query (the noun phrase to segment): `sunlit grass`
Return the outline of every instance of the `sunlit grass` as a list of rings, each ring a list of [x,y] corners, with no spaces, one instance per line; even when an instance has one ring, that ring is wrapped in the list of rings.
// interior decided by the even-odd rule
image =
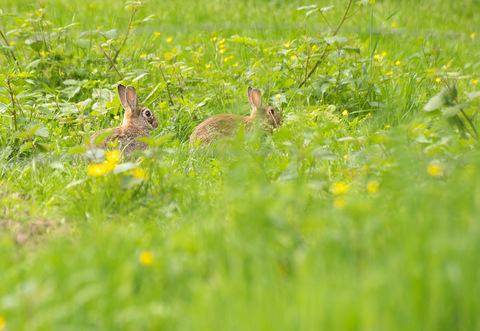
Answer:
[[[330,28],[318,12],[296,9],[312,2],[196,2],[184,0],[175,4],[151,0],[132,12],[137,3],[86,2],[75,6],[65,1],[48,1],[42,10],[37,3],[24,4],[8,0],[2,6],[1,30],[5,33],[0,58],[0,330],[99,329],[183,329],[390,330],[430,329],[477,330],[480,290],[478,283],[480,157],[475,134],[478,106],[476,16],[465,15],[480,10],[475,2],[436,1],[416,4],[406,1],[376,1],[348,19],[321,59]],[[161,124],[152,134],[149,151],[124,156],[113,145],[107,153],[86,153],[85,145],[96,130],[121,125],[123,111],[114,89],[119,82],[136,86],[143,104],[154,111]],[[284,119],[283,125],[269,134],[240,130],[237,135],[206,148],[189,145],[188,139],[195,126],[213,114],[228,113],[248,115],[250,107],[246,92],[248,85],[262,89],[264,103],[275,106]],[[348,0],[323,13],[331,25],[338,24]],[[318,59],[320,64],[304,86],[299,86]]]

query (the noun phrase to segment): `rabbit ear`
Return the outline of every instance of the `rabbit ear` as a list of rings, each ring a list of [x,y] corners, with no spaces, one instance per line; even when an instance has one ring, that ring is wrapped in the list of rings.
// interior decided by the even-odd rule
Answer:
[[[126,93],[125,91],[126,101],[127,103],[133,114],[134,113],[137,111],[137,103],[138,99],[136,90],[132,85],[131,87],[130,85],[126,87]]]
[[[248,93],[249,102],[251,103],[252,107],[257,108],[261,108],[262,104],[262,95],[260,90],[249,86],[247,91]]]
[[[126,99],[126,89],[124,85],[120,84],[119,84],[117,88],[119,97],[121,103],[125,110],[128,106]]]

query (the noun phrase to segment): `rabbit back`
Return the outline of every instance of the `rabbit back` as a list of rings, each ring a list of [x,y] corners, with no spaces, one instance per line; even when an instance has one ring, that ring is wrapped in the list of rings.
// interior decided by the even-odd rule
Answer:
[[[233,136],[236,132],[241,124],[247,124],[248,122],[246,117],[238,115],[232,114],[218,114],[220,115],[215,115],[209,118],[197,126],[194,130],[190,137],[190,144],[194,145],[197,140],[201,140],[203,144],[208,144],[212,141],[220,137],[220,139]]]

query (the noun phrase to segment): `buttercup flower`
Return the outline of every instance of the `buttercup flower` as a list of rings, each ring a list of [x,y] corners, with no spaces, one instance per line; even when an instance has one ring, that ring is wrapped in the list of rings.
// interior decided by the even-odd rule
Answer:
[[[428,165],[427,170],[428,174],[433,177],[437,177],[441,176],[442,173],[442,169],[440,165],[436,163],[432,163]]]
[[[121,154],[119,150],[111,150],[113,151],[108,151],[105,153],[105,157],[107,161],[107,162],[112,163],[116,163],[120,160],[121,156]]]
[[[107,170],[103,164],[94,164],[96,163],[88,165],[87,170],[88,175],[95,177],[103,176],[107,171]]]
[[[142,168],[134,168],[132,172],[133,177],[140,179],[141,179],[145,178],[146,174],[146,170]]]
[[[348,192],[349,190],[347,183],[343,182],[337,182],[339,183],[335,183],[330,186],[330,192],[331,192],[336,195],[340,195]]]
[[[154,258],[153,254],[149,251],[145,251],[140,254],[139,259],[140,263],[146,266],[148,266],[152,264],[154,260]]]
[[[372,180],[368,182],[366,187],[368,192],[372,194],[377,193],[379,189],[379,185],[378,181],[374,180]]]

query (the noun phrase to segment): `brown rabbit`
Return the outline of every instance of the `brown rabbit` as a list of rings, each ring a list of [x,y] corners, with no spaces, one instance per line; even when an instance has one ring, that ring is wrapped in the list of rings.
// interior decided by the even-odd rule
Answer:
[[[269,126],[274,128],[278,127],[282,122],[282,118],[273,106],[262,106],[262,97],[261,92],[259,89],[248,87],[247,92],[249,101],[252,106],[251,115],[246,117],[232,114],[221,114],[210,117],[196,127],[190,137],[190,144],[194,145],[197,140],[201,140],[201,143],[208,144],[218,138],[224,138],[234,136],[237,131],[239,126],[243,124],[247,131],[257,121],[265,125],[266,130]],[[269,124],[265,123],[266,118]]]
[[[141,137],[149,137],[149,132],[158,127],[159,122],[151,110],[145,107],[138,105],[138,100],[137,93],[134,87],[130,86],[126,87],[120,84],[117,88],[120,100],[122,105],[125,110],[124,119],[122,125],[114,128],[110,128],[98,131],[91,137],[91,148],[106,148],[108,143],[116,140],[120,143],[124,153],[128,154],[135,150],[144,150],[149,148],[147,144],[135,139]],[[96,137],[100,134],[107,131],[112,131],[112,134],[105,139],[97,146],[94,142]]]

